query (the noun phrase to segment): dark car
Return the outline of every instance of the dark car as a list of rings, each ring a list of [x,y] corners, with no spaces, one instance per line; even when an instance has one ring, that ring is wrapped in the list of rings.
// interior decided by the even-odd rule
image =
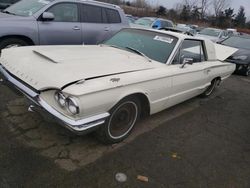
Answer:
[[[17,2],[20,0],[1,0],[0,3],[0,10],[2,10]]]
[[[234,47],[240,49],[226,60],[228,62],[234,63],[236,64],[236,68],[235,73],[247,76],[250,74],[250,37],[246,36],[233,36],[221,42],[221,44],[232,47]]]

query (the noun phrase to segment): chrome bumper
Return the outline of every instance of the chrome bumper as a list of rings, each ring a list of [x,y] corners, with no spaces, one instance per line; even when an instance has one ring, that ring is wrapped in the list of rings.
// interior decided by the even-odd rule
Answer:
[[[39,108],[37,109],[42,109],[42,111],[46,112],[53,116],[60,124],[77,134],[83,134],[95,128],[104,123],[105,123],[105,119],[111,114],[107,113],[104,113],[93,116],[87,118],[76,120],[71,119],[65,116],[53,108],[47,103],[42,99],[39,96],[39,92],[33,90],[28,87],[21,82],[4,69],[2,65],[0,63],[0,82],[1,82],[8,86],[13,88],[13,87],[22,93]],[[33,110],[36,111],[41,112],[41,110]]]

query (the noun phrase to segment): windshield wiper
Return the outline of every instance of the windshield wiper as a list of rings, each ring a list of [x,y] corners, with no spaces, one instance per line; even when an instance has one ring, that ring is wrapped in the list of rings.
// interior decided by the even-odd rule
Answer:
[[[8,11],[5,10],[1,12],[12,15],[17,15]]]
[[[127,47],[129,46],[125,47],[125,48],[130,50],[142,56],[148,60],[150,62],[152,62],[152,60],[147,56],[143,53],[138,50],[131,47]]]
[[[114,45],[101,44],[104,45],[111,47],[120,49],[124,50],[124,48],[136,53],[137,54],[141,55],[142,56],[148,60],[150,62],[152,62],[152,60],[143,53],[138,50],[131,47],[126,46],[128,47],[122,47]]]

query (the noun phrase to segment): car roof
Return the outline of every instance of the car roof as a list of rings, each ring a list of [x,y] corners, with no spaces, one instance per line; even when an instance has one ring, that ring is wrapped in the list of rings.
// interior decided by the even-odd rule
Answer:
[[[125,29],[138,30],[151,31],[155,33],[158,33],[167,34],[177,38],[180,40],[190,39],[191,40],[198,40],[203,41],[206,48],[207,55],[208,61],[212,61],[217,60],[224,61],[226,56],[228,57],[234,53],[237,49],[229,47],[225,47],[224,45],[220,45],[212,42],[211,40],[201,37],[191,36],[180,33],[168,31],[151,29],[137,28],[127,28]],[[222,51],[225,53],[220,53]],[[231,54],[228,56],[226,55]]]
[[[171,20],[160,18],[155,18],[158,20],[164,21],[173,22]]]
[[[171,31],[158,30],[154,29],[146,28],[130,28],[133,29],[140,30],[153,31],[151,32],[166,34],[171,35],[175,37],[184,40],[182,39],[186,39],[191,38],[189,39],[198,38],[196,37],[188,36],[185,34],[175,32]],[[200,39],[204,40],[203,38]]]
[[[100,5],[108,7],[113,8],[121,9],[121,7],[117,5],[109,3],[102,2],[93,0],[66,0],[68,1],[77,2],[75,1],[79,2],[84,3],[82,2],[92,3],[96,5]]]

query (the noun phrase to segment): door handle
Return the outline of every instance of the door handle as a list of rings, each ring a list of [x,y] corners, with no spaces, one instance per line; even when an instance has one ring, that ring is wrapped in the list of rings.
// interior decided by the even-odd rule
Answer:
[[[79,30],[81,29],[77,26],[73,27],[73,30]]]
[[[105,27],[104,30],[105,31],[109,31],[111,29],[109,27]]]

